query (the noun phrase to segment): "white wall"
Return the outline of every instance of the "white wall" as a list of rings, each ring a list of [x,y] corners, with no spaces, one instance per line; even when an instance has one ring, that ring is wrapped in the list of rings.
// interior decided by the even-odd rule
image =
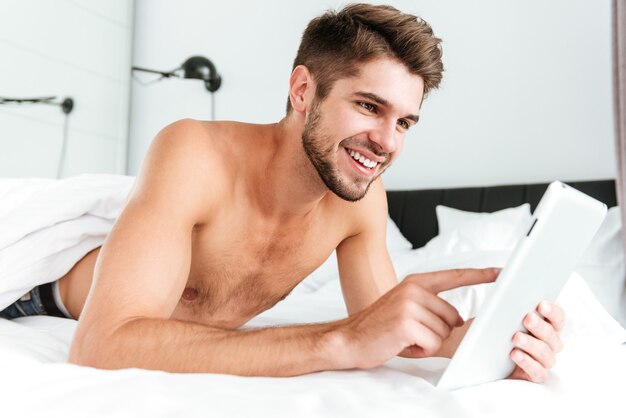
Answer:
[[[419,15],[431,23],[437,35],[443,38],[445,73],[442,88],[432,94],[424,105],[419,126],[407,136],[404,154],[384,176],[387,189],[484,185],[541,181],[611,178],[615,176],[613,116],[611,88],[610,0],[485,0],[463,1],[394,0],[388,2],[402,10]],[[216,64],[223,78],[223,86],[216,94],[216,119],[230,119],[261,123],[275,122],[283,116],[290,70],[302,32],[308,21],[330,7],[341,6],[344,2],[323,0],[302,2],[283,0],[260,2],[252,0],[233,0],[226,2],[207,2],[200,0],[137,0],[133,64],[166,70],[176,67],[190,55],[206,55]],[[164,80],[148,87],[132,82],[129,172],[135,174],[151,138],[166,124],[183,117],[209,119],[210,100],[200,81],[192,80]]]
[[[69,116],[68,146],[62,177],[87,172],[125,173],[126,163],[131,49],[132,45],[133,0],[0,0],[0,96],[17,97],[47,96],[72,97],[76,106]],[[64,116],[59,107],[42,105],[0,105],[0,177],[56,177],[63,137]]]

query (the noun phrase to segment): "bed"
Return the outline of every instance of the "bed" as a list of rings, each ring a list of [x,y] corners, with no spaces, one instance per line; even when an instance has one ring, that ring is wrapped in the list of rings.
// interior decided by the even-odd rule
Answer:
[[[539,385],[523,381],[505,380],[447,393],[432,386],[447,364],[447,359],[435,358],[414,360],[394,358],[382,366],[370,370],[329,371],[289,378],[250,378],[213,374],[179,374],[133,369],[105,371],[68,364],[66,360],[76,321],[52,317],[29,317],[12,321],[0,320],[0,416],[87,416],[91,417],[192,416],[242,417],[246,416],[291,417],[339,416],[344,417],[385,416],[396,417],[435,416],[439,417],[584,416],[618,417],[626,415],[622,400],[626,373],[626,332],[619,322],[623,306],[624,256],[618,240],[622,229],[616,207],[610,211],[611,222],[606,224],[559,297],[559,302],[567,313],[567,323],[562,335],[566,346],[546,383]],[[503,266],[547,184],[523,185],[435,190],[389,191],[388,246],[399,280],[410,273],[457,267]],[[329,260],[298,286],[284,301],[250,321],[245,327],[271,326],[335,320],[346,316],[332,255]],[[474,316],[488,289],[488,284],[442,293],[466,317]],[[568,183],[614,207],[616,203],[614,181],[601,181]]]

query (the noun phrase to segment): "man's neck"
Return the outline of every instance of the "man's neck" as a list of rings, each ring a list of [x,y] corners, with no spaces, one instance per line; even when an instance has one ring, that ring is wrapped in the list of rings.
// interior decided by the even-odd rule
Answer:
[[[302,145],[303,122],[298,119],[298,115],[292,114],[271,127],[274,145],[274,153],[268,163],[261,166],[258,179],[252,180],[255,186],[254,199],[259,205],[261,211],[269,218],[279,221],[297,220],[310,214],[330,192],[319,176],[315,168],[306,155]]]

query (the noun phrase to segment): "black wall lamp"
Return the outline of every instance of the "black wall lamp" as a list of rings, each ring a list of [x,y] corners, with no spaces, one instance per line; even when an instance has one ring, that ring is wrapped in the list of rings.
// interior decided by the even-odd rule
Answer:
[[[5,104],[42,104],[55,105],[60,106],[63,113],[68,114],[73,110],[74,106],[74,102],[71,97],[67,97],[60,101],[55,101],[57,98],[57,96],[44,96],[46,97],[24,98],[18,98],[0,97],[0,105]]]
[[[204,81],[206,89],[211,93],[213,93],[219,89],[222,81],[220,75],[217,71],[215,66],[208,58],[201,56],[192,56],[180,65],[181,66],[169,72],[150,69],[135,66],[131,67],[133,71],[147,72],[162,75],[159,79],[175,77],[189,79],[199,79]]]

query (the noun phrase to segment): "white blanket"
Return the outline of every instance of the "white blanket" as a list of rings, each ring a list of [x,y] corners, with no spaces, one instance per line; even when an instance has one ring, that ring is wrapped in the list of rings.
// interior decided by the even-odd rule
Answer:
[[[317,373],[291,378],[250,378],[213,374],[179,374],[133,369],[110,371],[75,366],[65,363],[76,321],[51,317],[28,317],[12,321],[0,320],[0,368],[4,377],[0,380],[0,416],[10,416],[28,408],[28,416],[125,417],[149,416],[168,417],[178,416],[261,417],[306,417],[329,416],[354,417],[523,417],[580,416],[623,417],[623,382],[626,375],[626,333],[599,305],[579,276],[573,275],[558,301],[567,313],[567,324],[562,336],[566,346],[547,382],[539,385],[523,381],[504,380],[448,393],[437,390],[433,385],[449,360],[437,358],[415,360],[396,358],[375,369]],[[346,316],[338,282],[332,281],[314,293],[293,295],[246,325],[259,326],[332,320]],[[475,264],[493,264],[493,254],[474,252]],[[460,257],[447,257],[441,264],[454,266]]]
[[[10,304],[37,285],[57,280],[88,252],[101,245],[120,212],[134,181],[133,177],[100,174],[77,176],[62,180],[44,179],[0,179],[0,311]]]
[[[567,322],[562,337],[566,345],[547,382],[541,385],[520,381],[504,380],[448,393],[437,390],[433,385],[449,360],[436,358],[417,360],[394,358],[382,366],[369,370],[331,371],[290,378],[250,378],[213,374],[179,374],[133,369],[106,371],[67,364],[67,357],[76,321],[51,317],[30,317],[9,321],[0,319],[0,416],[127,417],[147,416],[294,417],[340,416],[345,417],[520,417],[577,416],[624,417],[623,393],[626,376],[626,331],[605,312],[579,275],[574,273],[558,300],[566,313]],[[132,178],[117,176],[81,176],[67,181],[81,189],[56,202],[45,201],[46,191],[58,184],[43,179],[39,184],[0,183],[0,199],[2,206],[0,248],[0,294],[2,303],[16,299],[30,286],[55,279],[87,252],[102,242],[132,185]],[[278,305],[249,322],[246,327],[327,321],[346,317],[338,280],[334,278],[312,292],[295,292]],[[408,273],[458,267],[502,266],[511,252],[478,250],[437,254],[431,247],[393,253],[394,265],[400,279]],[[483,300],[488,284],[442,293],[467,318],[475,313]],[[14,208],[5,208],[6,201],[15,203]],[[83,187],[91,183],[87,193]]]

